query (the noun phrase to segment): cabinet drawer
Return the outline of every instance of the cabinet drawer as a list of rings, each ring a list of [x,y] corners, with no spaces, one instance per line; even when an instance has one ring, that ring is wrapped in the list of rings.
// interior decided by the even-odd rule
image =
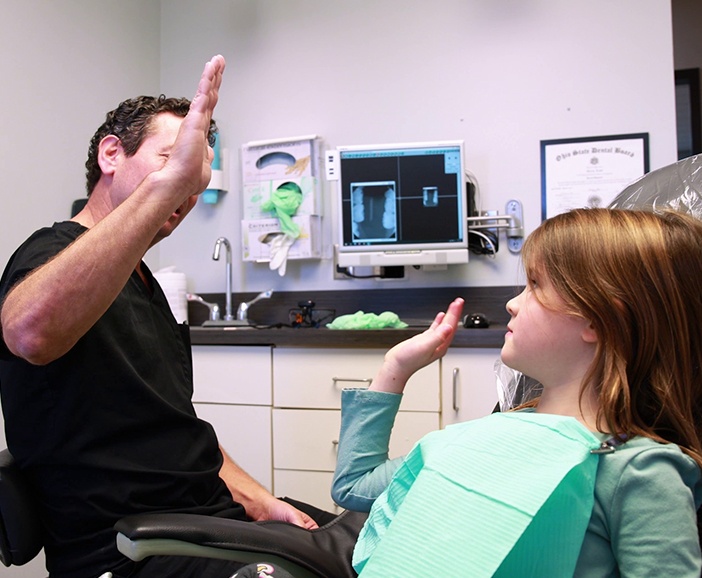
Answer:
[[[495,407],[498,400],[494,364],[500,357],[500,349],[468,349],[464,350],[449,350],[441,361],[442,369],[442,422],[444,427],[450,424],[479,418],[490,414]]]
[[[199,418],[211,424],[215,430],[220,445],[231,458],[244,470],[265,487],[270,490],[272,486],[271,412],[270,406],[249,406],[199,403],[195,403],[194,408]]]
[[[273,409],[273,459],[274,469],[308,470],[333,472],[335,468],[341,416],[340,410]],[[398,457],[408,453],[416,441],[424,435],[439,428],[439,414],[427,412],[399,412],[395,421],[390,443],[390,457]]]
[[[276,348],[273,353],[274,407],[340,409],[341,389],[353,387],[367,387],[382,364],[385,350],[322,349],[294,349]],[[402,411],[440,411],[440,374],[439,363],[435,362],[416,373],[407,384],[401,406]]]
[[[192,346],[193,356],[194,402],[227,403],[250,405],[272,405],[272,384],[271,347],[232,347],[210,346]]]
[[[274,495],[278,497],[289,497],[312,505],[332,513],[340,513],[344,510],[333,502],[330,493],[333,474],[329,472],[283,470],[274,470]]]

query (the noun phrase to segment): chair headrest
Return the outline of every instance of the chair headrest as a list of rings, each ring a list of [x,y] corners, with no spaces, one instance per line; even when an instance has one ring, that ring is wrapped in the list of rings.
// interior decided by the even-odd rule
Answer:
[[[695,155],[658,169],[647,174],[627,186],[610,204],[609,208],[658,210],[671,209],[686,213],[702,220],[702,155]]]

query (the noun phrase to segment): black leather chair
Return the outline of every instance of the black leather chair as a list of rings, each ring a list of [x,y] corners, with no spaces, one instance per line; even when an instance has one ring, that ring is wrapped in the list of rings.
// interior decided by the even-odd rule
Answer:
[[[133,515],[120,520],[115,526],[118,549],[132,560],[139,561],[151,555],[180,555],[227,559],[248,563],[265,562],[276,564],[297,578],[355,578],[350,562],[354,544],[367,515],[346,511],[318,530],[309,531],[284,522],[247,522],[187,514],[166,514],[160,513]],[[0,561],[6,566],[21,566],[34,559],[43,547],[43,527],[27,480],[7,449],[0,452]]]
[[[21,566],[34,559],[43,547],[43,528],[28,486],[20,470],[16,466],[8,450],[3,450],[0,454],[0,561],[6,566]]]
[[[354,545],[367,514],[345,511],[330,523],[311,531],[283,522],[244,522],[213,517],[184,514],[147,514],[130,516],[121,520],[116,524],[118,549],[128,558],[137,561],[152,555],[182,555],[226,559],[250,563],[263,561],[278,565],[297,578],[356,578],[350,563]]]

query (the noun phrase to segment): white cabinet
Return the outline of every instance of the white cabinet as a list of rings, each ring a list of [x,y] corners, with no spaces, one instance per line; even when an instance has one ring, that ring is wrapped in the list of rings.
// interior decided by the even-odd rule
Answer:
[[[273,402],[274,407],[292,407],[330,409],[340,408],[341,389],[355,387],[367,387],[381,366],[386,351],[379,349],[311,349],[275,348],[273,378],[274,385]],[[408,382],[402,402],[401,411],[423,411],[436,412],[440,411],[439,364],[435,363],[416,373]]]
[[[337,509],[330,496],[332,475],[336,462],[336,454],[340,424],[340,402],[342,389],[350,387],[367,387],[382,363],[385,350],[343,349],[292,349],[276,348],[273,354],[273,439],[274,491],[276,495],[294,497],[331,511]],[[394,457],[406,454],[420,437],[440,427],[440,383],[439,364],[435,363],[414,375],[407,386],[391,437],[390,454]]]
[[[212,403],[233,403],[243,405],[271,405],[272,395],[272,351],[270,346],[211,346],[197,345],[192,347],[193,355],[193,374],[195,387],[193,401]]]
[[[268,489],[272,490],[272,455],[271,422],[272,386],[271,347],[227,346],[199,346],[193,346],[194,407],[198,416],[214,427],[221,445],[237,464]]]
[[[465,349],[455,348],[449,350],[441,361],[442,393],[442,428],[450,424],[482,417],[491,413],[497,404],[497,394],[494,364],[500,357],[500,349]]]
[[[331,511],[337,509],[330,496],[332,475],[335,467],[340,421],[341,390],[350,387],[367,387],[381,366],[385,350],[376,349],[276,348],[265,346],[197,346],[193,348],[194,376],[194,405],[199,416],[212,424],[223,447],[240,466],[278,497],[288,496]],[[490,413],[497,401],[493,367],[500,354],[500,349],[474,349],[452,348],[443,359],[415,373],[407,385],[390,441],[390,457],[404,456],[423,435],[452,423],[481,417]]]

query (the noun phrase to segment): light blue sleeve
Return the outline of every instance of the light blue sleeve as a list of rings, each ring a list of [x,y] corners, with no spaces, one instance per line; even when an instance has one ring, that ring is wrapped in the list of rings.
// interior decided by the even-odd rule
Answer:
[[[358,511],[369,511],[374,501],[388,485],[393,475],[405,458],[388,459],[388,451],[390,435],[402,396],[397,394],[356,389],[347,389],[342,392],[341,427],[338,450],[337,466],[334,475],[331,494],[335,502],[346,509]]]
[[[632,460],[620,481],[610,513],[613,526],[612,544],[622,577],[659,577],[664,567],[666,575],[678,578],[700,576],[702,564],[696,521],[696,507],[694,494],[691,488],[699,486],[700,470],[692,461],[674,446],[670,445],[642,453]]]

